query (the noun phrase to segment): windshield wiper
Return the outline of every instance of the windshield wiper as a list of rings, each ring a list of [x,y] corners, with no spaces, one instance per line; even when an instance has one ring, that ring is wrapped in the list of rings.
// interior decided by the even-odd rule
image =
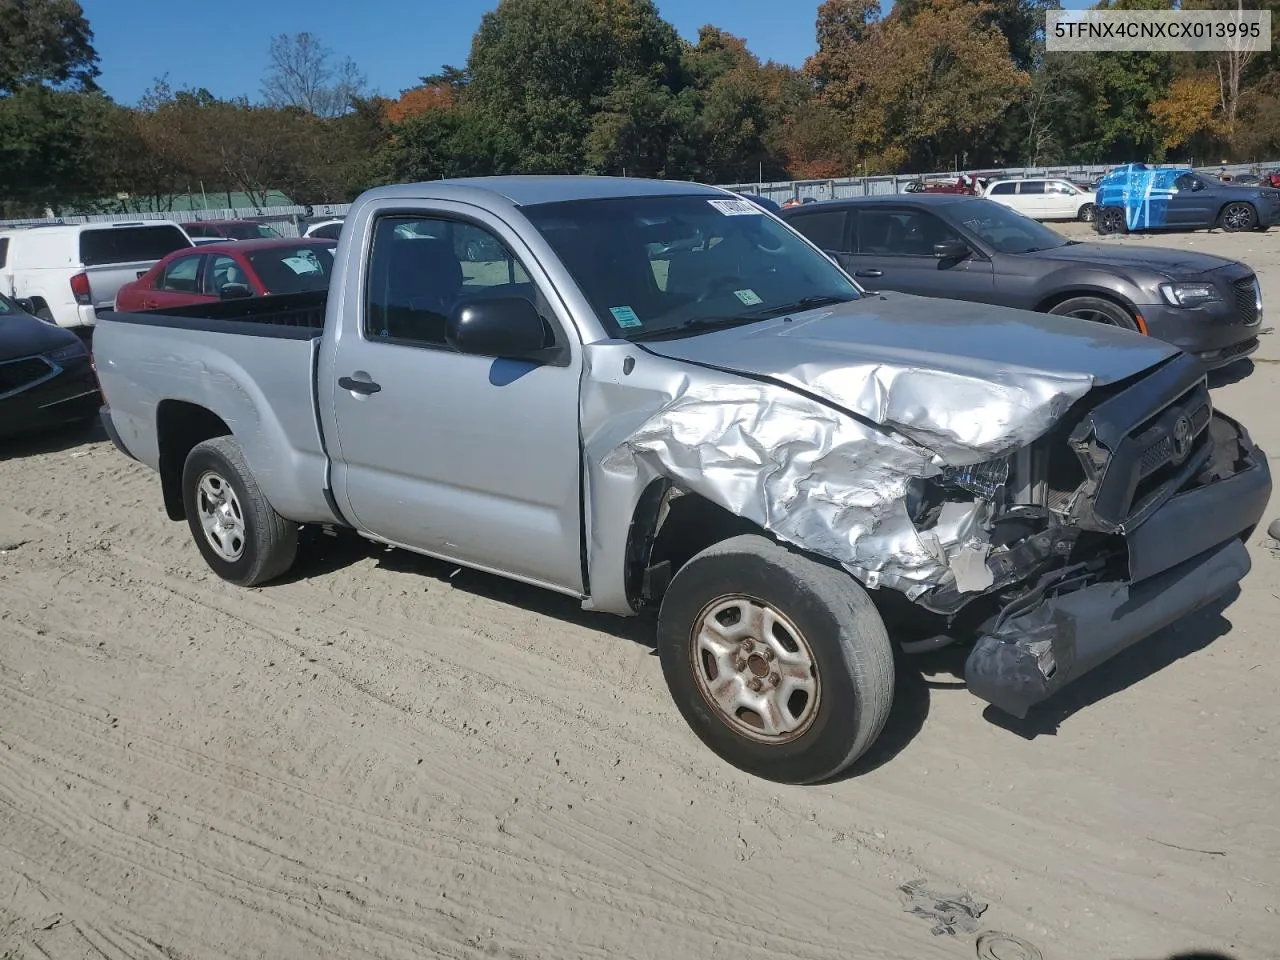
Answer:
[[[648,340],[668,336],[677,336],[683,334],[719,329],[757,322],[766,317],[753,315],[737,315],[725,317],[697,317],[686,320],[674,327],[667,327],[640,332],[627,338],[632,341]]]
[[[858,298],[842,296],[823,295],[825,296],[808,296],[788,304],[766,308],[747,315],[753,318],[769,318],[835,304],[851,302]]]

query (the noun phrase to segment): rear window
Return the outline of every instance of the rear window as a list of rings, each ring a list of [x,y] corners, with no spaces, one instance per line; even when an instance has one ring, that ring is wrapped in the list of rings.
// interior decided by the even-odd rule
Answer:
[[[259,278],[270,294],[274,295],[324,290],[328,288],[334,260],[334,246],[327,244],[309,244],[296,247],[280,248],[249,253],[248,258]]]
[[[158,260],[172,252],[192,246],[185,234],[178,227],[171,225],[125,227],[83,231],[80,237],[80,254],[83,265],[88,266]]]

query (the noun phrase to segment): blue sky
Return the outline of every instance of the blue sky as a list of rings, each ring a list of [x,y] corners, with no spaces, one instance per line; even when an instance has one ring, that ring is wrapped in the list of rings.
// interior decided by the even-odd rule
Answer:
[[[310,31],[340,55],[349,55],[361,65],[373,87],[392,96],[445,63],[461,64],[466,58],[472,36],[483,14],[496,6],[496,0],[309,0],[297,3],[274,0],[220,0],[216,3],[187,3],[180,0],[80,0],[94,33],[102,71],[100,82],[107,93],[122,103],[133,103],[154,78],[167,72],[174,86],[206,87],[217,96],[257,95],[272,35]],[[799,65],[813,50],[817,0],[656,0],[661,13],[685,38],[695,38],[699,26],[709,22],[746,38],[751,49],[762,57]]]
[[[188,3],[183,0],[80,0],[94,32],[101,63],[103,88],[119,102],[133,104],[156,77],[168,73],[172,86],[206,87],[218,97],[257,96],[271,36],[310,31],[341,56],[350,56],[360,64],[376,91],[392,96],[446,63],[462,65],[483,13],[495,7],[497,0],[222,0],[216,3]],[[815,47],[816,0],[656,0],[660,12],[685,38],[694,39],[700,26],[709,22],[744,38],[759,57],[799,66]],[[1065,0],[1064,7],[1086,7],[1086,0]]]

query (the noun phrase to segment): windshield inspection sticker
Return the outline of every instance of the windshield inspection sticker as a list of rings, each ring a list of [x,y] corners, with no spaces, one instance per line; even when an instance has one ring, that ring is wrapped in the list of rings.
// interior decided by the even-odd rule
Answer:
[[[737,199],[714,199],[708,201],[709,205],[724,215],[729,216],[745,215],[762,216],[764,211],[749,201]]]
[[[617,307],[611,307],[610,311],[621,328],[633,328],[642,326],[642,322],[631,307],[627,306],[621,306]]]
[[[763,302],[762,298],[751,289],[735,290],[735,294],[742,303],[749,306],[759,304]]]

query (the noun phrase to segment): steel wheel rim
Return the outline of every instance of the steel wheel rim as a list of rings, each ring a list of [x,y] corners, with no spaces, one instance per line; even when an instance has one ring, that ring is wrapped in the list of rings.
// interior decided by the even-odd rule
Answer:
[[[1083,222],[1093,222],[1096,218],[1096,210],[1094,206],[1090,205],[1088,205],[1080,212],[1080,220]]]
[[[198,480],[196,490],[196,512],[207,541],[217,556],[226,561],[234,563],[243,556],[246,542],[244,514],[238,498],[229,482],[216,471],[205,471]]]
[[[1224,215],[1224,221],[1228,227],[1235,229],[1243,229],[1248,225],[1250,218],[1250,212],[1248,207],[1243,204],[1231,204],[1227,209]]]
[[[765,602],[750,596],[721,596],[705,606],[693,622],[690,647],[691,667],[701,696],[714,713],[736,733],[757,742],[773,744],[789,743],[807,732],[816,718],[821,699],[821,685],[813,652],[803,635],[786,616]]]

